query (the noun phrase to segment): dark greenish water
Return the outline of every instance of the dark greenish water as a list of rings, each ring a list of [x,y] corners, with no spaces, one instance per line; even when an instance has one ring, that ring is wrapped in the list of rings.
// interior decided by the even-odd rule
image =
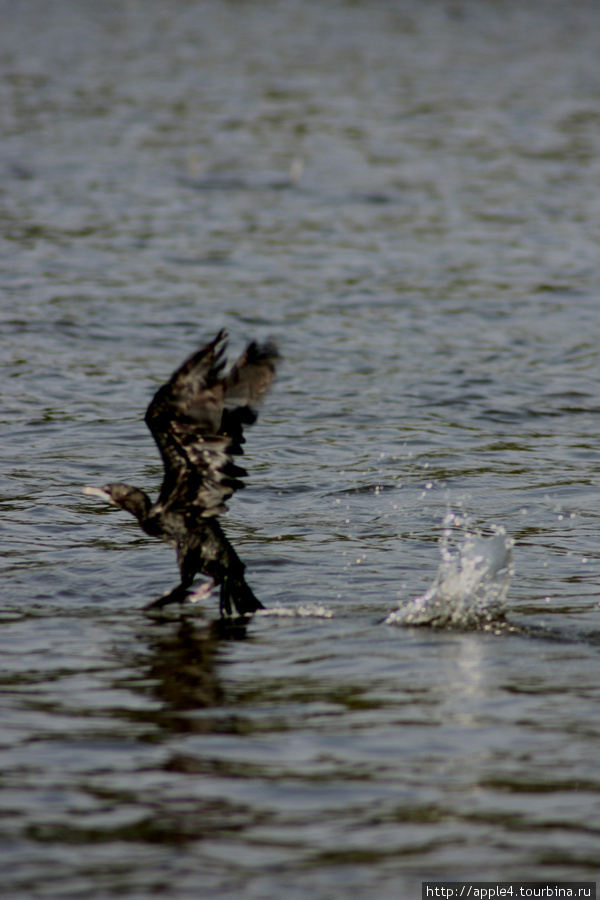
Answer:
[[[0,4],[0,358],[1,369],[0,862],[2,896],[13,898],[231,898],[305,900],[418,898],[422,879],[595,880],[600,872],[600,150],[600,6],[584,0],[462,0],[207,2],[3,0]],[[141,608],[177,580],[173,552],[143,535],[132,519],[81,494],[82,486],[120,479],[156,491],[162,468],[142,415],[153,392],[184,357],[225,325],[234,355],[249,338],[275,336],[285,358],[280,377],[247,441],[248,488],[233,499],[224,525],[248,567],[248,581],[272,614],[226,630],[217,624],[218,599],[153,620]],[[502,526],[514,541],[514,575],[505,605],[514,631],[450,630],[385,625],[389,613],[428,590],[438,569],[445,517],[453,511],[475,532]]]

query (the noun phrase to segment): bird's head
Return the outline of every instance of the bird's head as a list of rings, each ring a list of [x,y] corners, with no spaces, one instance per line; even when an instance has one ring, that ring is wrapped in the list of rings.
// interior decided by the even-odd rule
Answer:
[[[119,483],[112,483],[99,487],[88,486],[83,489],[83,494],[97,496],[118,507],[131,513],[139,520],[145,519],[151,507],[151,502],[147,495],[139,489],[131,486]]]

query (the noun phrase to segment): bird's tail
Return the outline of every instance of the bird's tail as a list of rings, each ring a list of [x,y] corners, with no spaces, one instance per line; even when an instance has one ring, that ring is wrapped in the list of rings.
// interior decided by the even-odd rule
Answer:
[[[245,580],[242,571],[234,573],[230,572],[225,575],[221,582],[220,607],[222,615],[232,615],[232,605],[239,615],[244,615],[249,614],[264,608],[262,604],[255,596],[253,592]]]

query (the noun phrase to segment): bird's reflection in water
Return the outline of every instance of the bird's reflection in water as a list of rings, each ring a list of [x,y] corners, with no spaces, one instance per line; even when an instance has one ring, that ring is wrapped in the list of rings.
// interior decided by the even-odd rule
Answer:
[[[153,714],[154,721],[163,730],[190,733],[232,732],[236,729],[234,712],[225,708],[225,693],[218,672],[223,642],[246,639],[247,618],[225,619],[208,622],[182,613],[178,618],[153,617],[150,622],[150,629],[143,636],[150,654],[144,655],[143,678],[144,690],[149,691],[160,703],[160,709]],[[192,711],[212,710],[214,714],[190,715]]]
[[[183,615],[173,629],[160,629],[151,644],[152,657],[147,674],[155,686],[153,692],[173,710],[181,710],[210,707],[222,702],[223,692],[216,674],[216,660],[218,648],[218,635],[214,624],[198,624]]]
[[[121,660],[125,674],[117,686],[137,694],[138,703],[129,701],[120,711],[120,726],[132,730],[127,733],[161,750],[140,755],[139,781],[134,767],[130,785],[125,788],[131,803],[139,805],[140,817],[134,824],[118,831],[129,839],[151,845],[179,846],[215,838],[219,834],[229,835],[237,828],[253,822],[256,816],[252,806],[204,793],[197,779],[226,777],[237,770],[238,762],[231,763],[213,751],[208,735],[237,735],[246,733],[247,721],[236,706],[229,702],[219,677],[221,667],[227,665],[223,651],[228,641],[245,639],[247,622],[243,619],[205,620],[195,611],[174,615],[147,616],[136,630],[133,652],[129,635],[128,648]],[[193,785],[177,776],[193,776]]]
[[[229,704],[219,677],[219,667],[222,663],[222,648],[227,641],[245,640],[248,619],[223,619],[206,623],[183,613],[177,622],[154,622],[158,627],[150,642],[151,658],[147,673],[153,684],[152,692],[162,705],[155,721],[168,745],[173,734],[195,736],[245,734],[249,725],[239,709]],[[207,829],[211,834],[225,824],[229,829],[233,819],[246,821],[248,812],[226,800],[219,803],[192,804],[192,815],[188,807],[181,810],[173,827],[180,833],[182,826],[196,838]],[[186,747],[170,750],[161,767],[165,772],[213,778],[237,774],[236,764]]]

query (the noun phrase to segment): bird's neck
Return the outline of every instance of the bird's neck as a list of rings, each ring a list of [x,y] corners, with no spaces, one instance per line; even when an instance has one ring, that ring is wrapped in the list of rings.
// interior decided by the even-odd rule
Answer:
[[[146,495],[144,491],[137,489],[132,489],[121,504],[122,508],[133,515],[144,529],[150,513],[152,505],[150,498]]]

